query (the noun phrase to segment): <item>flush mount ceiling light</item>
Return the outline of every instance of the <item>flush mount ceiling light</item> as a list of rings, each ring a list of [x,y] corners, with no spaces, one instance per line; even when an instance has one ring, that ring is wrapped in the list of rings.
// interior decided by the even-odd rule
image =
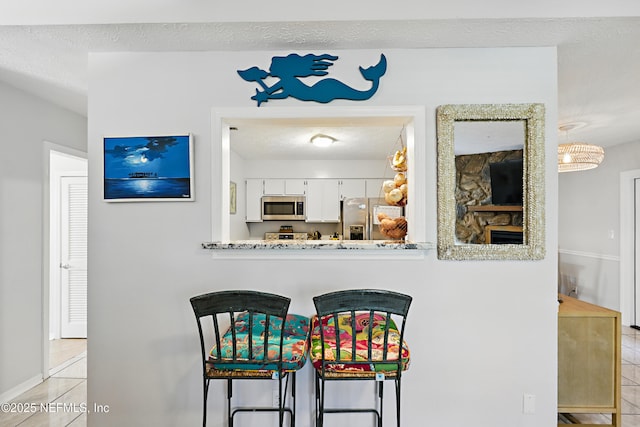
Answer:
[[[567,172],[588,170],[595,168],[601,163],[604,158],[604,149],[597,145],[580,142],[569,142],[558,145],[558,168],[559,172]],[[570,124],[559,127],[559,129],[567,133],[578,126]]]
[[[336,139],[330,136],[323,134],[316,134],[310,138],[310,143],[311,143],[319,147],[327,147],[333,144],[336,140]]]

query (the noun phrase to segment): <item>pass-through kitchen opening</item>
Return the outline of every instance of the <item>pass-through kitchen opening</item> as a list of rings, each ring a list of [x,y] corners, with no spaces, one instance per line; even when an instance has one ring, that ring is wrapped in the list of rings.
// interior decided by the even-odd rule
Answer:
[[[416,116],[410,114],[393,116],[350,116],[352,110],[345,110],[345,117],[337,117],[225,119],[224,124],[229,126],[229,175],[232,190],[228,225],[223,221],[222,228],[229,227],[228,240],[223,237],[223,242],[240,242],[248,246],[253,241],[314,241],[413,242],[415,238],[410,232],[415,208],[410,205],[414,175],[411,160],[415,145],[414,122]],[[322,146],[317,143],[324,139]]]

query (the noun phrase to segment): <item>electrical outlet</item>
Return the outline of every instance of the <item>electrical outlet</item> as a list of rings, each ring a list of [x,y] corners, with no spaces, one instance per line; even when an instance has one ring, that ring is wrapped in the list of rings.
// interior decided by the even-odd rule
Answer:
[[[536,396],[531,394],[524,394],[523,397],[523,413],[526,414],[534,414],[535,412],[535,400]]]
[[[280,402],[279,396],[279,392],[277,389],[273,389],[275,390],[272,390],[272,406],[274,407],[278,407]]]

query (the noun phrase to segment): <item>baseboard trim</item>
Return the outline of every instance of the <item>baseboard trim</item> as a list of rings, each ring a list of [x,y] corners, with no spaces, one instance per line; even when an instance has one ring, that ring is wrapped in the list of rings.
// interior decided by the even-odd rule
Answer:
[[[7,403],[32,388],[43,382],[43,378],[42,375],[37,375],[26,381],[16,386],[1,394],[0,395],[0,403]]]
[[[616,255],[599,254],[595,253],[581,251],[577,251],[565,249],[560,249],[557,251],[561,254],[577,256],[591,258],[599,259],[609,261],[620,262],[620,257]]]

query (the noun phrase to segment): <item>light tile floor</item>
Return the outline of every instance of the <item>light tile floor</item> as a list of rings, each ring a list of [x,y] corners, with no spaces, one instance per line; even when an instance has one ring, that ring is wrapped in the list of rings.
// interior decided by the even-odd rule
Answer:
[[[86,427],[87,423],[85,408],[87,399],[86,380],[87,376],[86,357],[86,340],[53,340],[51,344],[50,361],[61,363],[50,371],[50,378],[11,401],[9,408],[15,412],[0,412],[0,427],[44,427]]]
[[[50,340],[50,348],[49,353],[50,359],[49,363],[51,367],[58,367],[64,364],[64,363],[86,351],[87,341],[86,339],[56,339],[54,340]]]
[[[621,395],[622,399],[622,427],[640,427],[640,331],[623,325],[622,330],[622,391]],[[601,424],[611,423],[611,416],[603,414],[573,414],[572,417],[584,424],[590,423]]]

